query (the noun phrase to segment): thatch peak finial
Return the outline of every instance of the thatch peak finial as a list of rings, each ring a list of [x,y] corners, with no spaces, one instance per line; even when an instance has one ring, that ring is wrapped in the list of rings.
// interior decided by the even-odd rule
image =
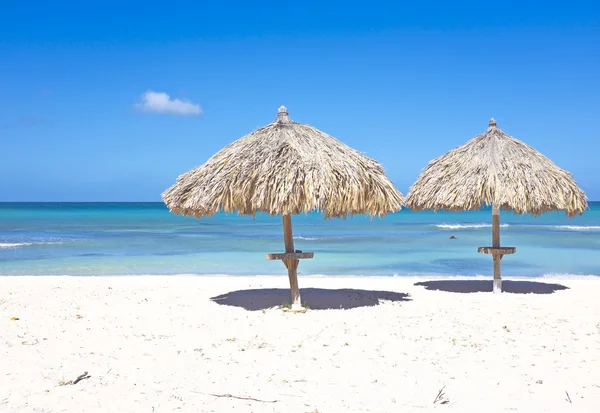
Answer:
[[[290,119],[286,107],[282,105],[278,110],[278,112],[277,121],[280,123],[290,123]]]
[[[489,122],[489,127],[496,126],[496,120],[495,122],[494,118],[491,118]]]

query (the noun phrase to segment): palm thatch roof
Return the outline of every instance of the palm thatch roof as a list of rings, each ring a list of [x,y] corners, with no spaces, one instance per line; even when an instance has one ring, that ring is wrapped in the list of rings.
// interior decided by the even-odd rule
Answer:
[[[220,210],[253,216],[258,211],[274,215],[297,214],[314,210],[320,211],[328,218],[359,214],[379,216],[402,209],[404,197],[386,176],[381,165],[332,137],[308,125],[295,122],[290,119],[286,108],[281,106],[275,121],[228,145],[210,158],[205,164],[178,177],[177,182],[162,194],[162,198],[173,213],[196,217],[212,215]]]
[[[586,195],[577,185],[570,173],[556,166],[552,161],[524,143],[506,134],[498,128],[495,121],[491,119],[487,130],[466,143],[429,162],[410,190],[406,200],[406,206],[413,210],[440,210],[459,211],[480,209],[483,205],[492,205],[501,209],[512,210],[518,214],[530,213],[536,216],[546,212],[558,210],[565,211],[568,217],[583,213],[587,206]]]

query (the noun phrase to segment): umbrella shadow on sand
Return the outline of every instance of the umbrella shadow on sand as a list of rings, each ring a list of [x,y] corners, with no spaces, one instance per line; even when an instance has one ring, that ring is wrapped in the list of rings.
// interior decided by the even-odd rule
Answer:
[[[367,307],[379,305],[382,301],[401,302],[411,301],[408,294],[388,291],[378,291],[351,289],[335,289],[301,288],[302,300],[311,310],[342,309],[349,309],[361,307]],[[252,311],[267,309],[280,306],[290,301],[290,289],[251,289],[234,291],[210,298],[212,302],[222,305],[240,307]]]
[[[425,287],[428,290],[441,291],[459,293],[492,292],[493,284],[491,280],[438,280],[434,281],[417,282],[413,285]],[[528,281],[517,281],[503,280],[502,285],[502,290],[504,293],[525,294],[551,294],[556,291],[568,289],[568,287],[560,284],[556,284]]]

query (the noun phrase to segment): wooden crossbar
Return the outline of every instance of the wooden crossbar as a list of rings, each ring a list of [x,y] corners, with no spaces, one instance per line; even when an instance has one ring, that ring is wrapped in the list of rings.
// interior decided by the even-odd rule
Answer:
[[[503,255],[510,254],[515,254],[516,252],[516,247],[478,247],[478,253],[489,254],[499,254]]]
[[[266,259],[269,260],[273,260],[296,259],[312,259],[314,256],[314,252],[296,252],[292,253],[274,253],[266,254]]]

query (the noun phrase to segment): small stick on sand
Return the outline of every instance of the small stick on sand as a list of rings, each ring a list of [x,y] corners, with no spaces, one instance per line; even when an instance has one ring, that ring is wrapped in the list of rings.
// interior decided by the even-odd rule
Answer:
[[[438,402],[439,402],[442,404],[446,404],[450,401],[445,398],[445,394],[444,392],[445,386],[443,386],[439,391],[433,403],[434,404]]]
[[[237,396],[230,394],[210,394],[194,391],[191,392],[208,395],[221,398],[232,398],[242,400],[246,400],[259,402],[266,403],[275,403],[279,400],[262,400],[250,397]]]
[[[90,378],[90,375],[89,377],[88,372],[84,372],[84,373],[76,378],[72,383],[73,385],[77,384],[81,380]]]
[[[572,401],[567,391],[565,391],[567,398],[566,396],[566,400],[570,403],[572,403]]]

